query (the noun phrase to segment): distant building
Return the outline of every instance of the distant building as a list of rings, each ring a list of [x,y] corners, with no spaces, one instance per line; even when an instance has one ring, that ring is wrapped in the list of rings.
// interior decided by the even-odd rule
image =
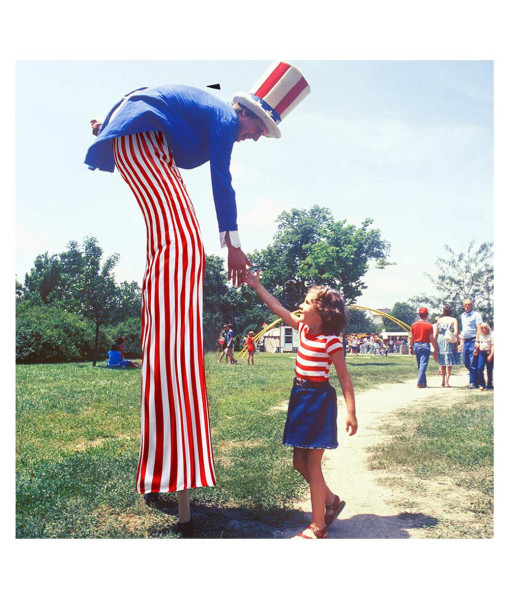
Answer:
[[[285,325],[272,329],[265,334],[262,339],[262,349],[267,352],[275,353],[290,352],[297,352],[298,344],[298,332],[292,327]]]

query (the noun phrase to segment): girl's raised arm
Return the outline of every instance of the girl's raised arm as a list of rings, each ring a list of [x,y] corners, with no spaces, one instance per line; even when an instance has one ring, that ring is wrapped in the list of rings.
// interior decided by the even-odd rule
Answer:
[[[247,270],[245,276],[245,283],[254,289],[262,300],[272,312],[284,320],[285,323],[297,330],[300,319],[287,309],[272,295],[267,291],[260,281],[260,268],[255,274]]]

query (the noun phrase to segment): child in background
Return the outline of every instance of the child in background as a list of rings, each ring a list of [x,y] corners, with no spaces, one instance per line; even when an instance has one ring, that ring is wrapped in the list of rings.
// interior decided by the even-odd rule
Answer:
[[[478,382],[481,390],[489,389],[493,389],[493,377],[494,355],[494,336],[488,323],[483,323],[480,325],[479,344],[479,354],[477,372],[478,370]],[[485,367],[487,371],[487,385],[485,381],[484,373]]]
[[[117,344],[113,344],[110,351],[109,350],[107,354],[109,358],[107,365],[107,367],[112,368],[124,368],[128,367],[141,368],[141,364],[124,359],[122,355],[122,351]]]
[[[226,360],[227,364],[235,364],[236,362],[233,355],[234,350],[235,334],[233,330],[233,326],[230,322],[228,325],[228,330],[226,338]]]
[[[251,331],[248,334],[247,340],[246,343],[248,356],[247,359],[248,366],[250,364],[250,360],[251,360],[251,364],[254,365],[254,361],[255,347],[253,337],[254,339],[254,333],[255,332]]]
[[[343,299],[335,290],[323,287],[312,287],[300,307],[302,314],[299,318],[287,309],[263,287],[260,281],[260,269],[256,274],[246,271],[245,282],[254,289],[270,310],[299,332],[299,344],[295,368],[295,377],[289,403],[282,444],[293,447],[293,466],[309,482],[312,508],[312,521],[309,527],[295,537],[303,539],[323,539],[327,537],[327,530],[345,506],[345,502],[331,491],[324,480],[321,463],[325,449],[337,448],[337,397],[334,389],[329,382],[329,367],[334,364],[342,388],[347,410],[346,431],[353,436],[358,428],[356,417],[354,392],[351,379],[346,368],[343,347],[340,337],[346,326],[346,317]]]

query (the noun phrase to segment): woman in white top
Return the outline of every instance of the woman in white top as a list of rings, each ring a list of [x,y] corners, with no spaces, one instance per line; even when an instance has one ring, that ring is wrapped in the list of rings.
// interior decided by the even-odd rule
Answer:
[[[438,363],[441,369],[442,379],[442,386],[450,387],[449,382],[451,374],[452,366],[460,364],[460,355],[458,352],[458,324],[457,319],[452,316],[452,307],[446,304],[443,308],[443,316],[438,319],[435,335],[438,351]]]

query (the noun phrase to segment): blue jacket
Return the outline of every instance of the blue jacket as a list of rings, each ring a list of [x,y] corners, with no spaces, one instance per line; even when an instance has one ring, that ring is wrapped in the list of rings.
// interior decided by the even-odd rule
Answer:
[[[142,88],[126,96],[110,110],[96,139],[87,152],[85,162],[90,168],[113,172],[115,167],[112,144],[113,138],[146,131],[158,130],[164,134],[178,167],[185,169],[195,168],[209,161],[210,165],[212,187],[218,223],[220,231],[237,231],[237,211],[230,169],[231,153],[238,134],[238,119],[233,107],[205,91],[192,87],[180,85],[166,85],[155,88]],[[115,118],[111,120],[111,116],[118,109]]]

